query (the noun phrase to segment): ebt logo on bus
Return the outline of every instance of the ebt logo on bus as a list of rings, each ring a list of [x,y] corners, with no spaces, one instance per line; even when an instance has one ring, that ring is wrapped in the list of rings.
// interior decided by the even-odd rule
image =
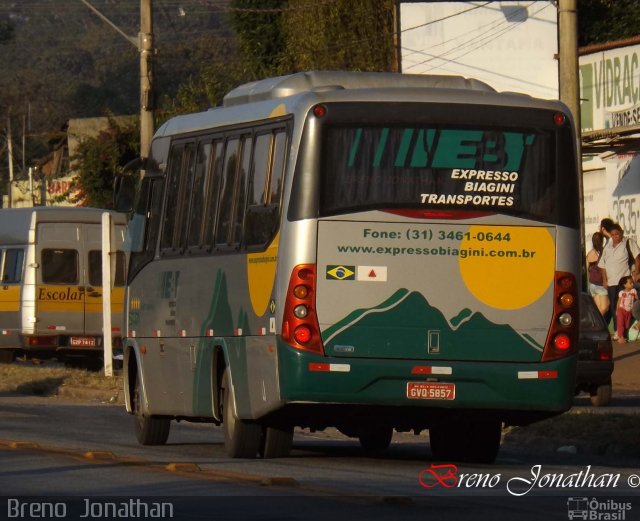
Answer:
[[[553,280],[555,257],[555,240],[547,228],[537,227],[492,226],[471,226],[460,243],[459,266],[462,278],[469,291],[479,300],[489,306],[499,309],[518,309],[531,304],[542,296]]]

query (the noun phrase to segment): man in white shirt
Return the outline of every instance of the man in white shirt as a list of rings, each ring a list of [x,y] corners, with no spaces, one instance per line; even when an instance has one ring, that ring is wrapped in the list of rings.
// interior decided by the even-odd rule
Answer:
[[[616,318],[615,316],[619,289],[619,282],[622,277],[632,275],[634,279],[634,283],[640,279],[640,248],[636,242],[628,239],[624,239],[624,233],[620,225],[616,223],[612,227],[610,231],[611,240],[607,244],[598,263],[598,267],[603,271],[603,286],[607,288],[610,301],[610,306],[609,311],[605,317],[606,320],[612,319],[614,331],[616,330]]]

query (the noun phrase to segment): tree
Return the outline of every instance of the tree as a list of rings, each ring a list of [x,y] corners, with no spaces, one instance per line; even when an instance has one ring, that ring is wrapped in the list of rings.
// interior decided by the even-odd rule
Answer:
[[[394,0],[328,0],[317,2],[306,0],[270,0],[266,3],[247,0],[233,0],[231,22],[236,32],[247,72],[254,79],[291,73],[303,70],[342,70],[389,71],[394,69]]]
[[[619,40],[640,35],[640,0],[580,0],[578,4],[579,46]]]
[[[391,0],[360,0],[356,3],[349,0],[336,0],[311,4],[308,0],[289,0],[290,9],[285,11],[282,23],[285,43],[285,55],[284,60],[288,69],[292,71],[319,69],[330,70],[389,71],[394,70],[394,18],[395,2]]]
[[[112,208],[113,190],[113,184],[116,174],[120,173],[124,165],[138,156],[139,144],[139,128],[135,125],[120,125],[110,116],[108,128],[100,132],[97,137],[82,140],[75,155],[71,158],[71,168],[77,174],[71,184],[69,194],[66,198],[69,202],[83,206],[89,206],[101,208]]]

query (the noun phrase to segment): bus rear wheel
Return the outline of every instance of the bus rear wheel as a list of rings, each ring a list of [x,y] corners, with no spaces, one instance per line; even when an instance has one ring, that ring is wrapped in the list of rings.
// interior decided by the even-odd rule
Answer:
[[[292,449],[293,431],[293,427],[264,427],[262,434],[262,441],[260,449],[260,453],[263,459],[287,457]]]
[[[452,421],[432,426],[429,430],[430,444],[433,457],[437,460],[457,461],[473,463],[493,463],[497,456],[500,446],[502,423],[496,420],[480,421]]]
[[[255,458],[260,448],[262,431],[262,427],[258,424],[245,421],[238,418],[236,412],[235,404],[236,402],[229,375],[228,367],[223,374],[221,385],[223,412],[224,445],[227,455],[232,458]]]
[[[141,404],[142,394],[140,379],[138,376],[135,385],[133,399],[134,427],[137,440],[142,445],[164,445],[167,441],[170,430],[170,419],[163,417],[145,415]]]

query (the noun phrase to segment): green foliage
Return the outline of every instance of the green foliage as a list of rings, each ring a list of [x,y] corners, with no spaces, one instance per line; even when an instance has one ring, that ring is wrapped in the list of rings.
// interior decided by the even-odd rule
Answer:
[[[285,0],[233,0],[231,4],[232,9],[229,20],[237,35],[241,52],[246,70],[255,78],[261,78],[280,74],[285,46],[284,34],[282,28],[283,14],[289,2]]]
[[[394,16],[395,2],[391,0],[360,0],[356,3],[349,0],[337,0],[312,4],[307,0],[289,0],[291,9],[285,12],[282,24],[285,37],[285,64],[290,71],[311,70],[340,70],[385,71],[396,70],[394,46]]]
[[[110,117],[108,128],[100,132],[97,137],[84,139],[79,145],[77,153],[71,158],[72,169],[78,173],[72,182],[69,194],[69,202],[81,205],[102,208],[112,208],[113,190],[113,182],[116,174],[121,173],[123,165],[138,156],[139,144],[139,129],[134,125],[120,125]]]
[[[640,0],[580,0],[578,3],[579,45],[583,46],[591,44],[615,41],[640,35]]]
[[[247,75],[254,79],[285,74],[303,70],[342,70],[387,71],[396,69],[394,46],[394,16],[395,2],[391,0],[327,0],[316,2],[308,0],[272,0],[259,2],[250,0],[233,0],[231,22],[237,34]]]

